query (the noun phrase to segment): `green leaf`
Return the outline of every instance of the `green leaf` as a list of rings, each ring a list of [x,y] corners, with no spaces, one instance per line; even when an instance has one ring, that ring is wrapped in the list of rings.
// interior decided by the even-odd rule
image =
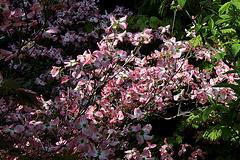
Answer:
[[[221,83],[213,86],[214,87],[229,87],[233,89],[235,93],[238,93],[236,94],[240,95],[240,86],[238,85],[231,84],[225,83]]]
[[[151,23],[149,24],[150,28],[155,29],[159,28],[157,27],[159,26],[154,23]]]
[[[148,25],[144,24],[140,26],[140,30],[145,30],[143,29],[148,28]]]
[[[209,21],[209,25],[212,30],[214,27],[214,22],[212,18],[210,18]]]
[[[225,19],[232,19],[233,17],[227,14],[222,14],[224,15],[219,15],[220,18]]]
[[[215,103],[213,99],[213,98],[208,95],[207,94],[208,100],[209,100],[211,104],[215,105]]]
[[[233,69],[235,70],[231,70],[224,73],[225,74],[236,73],[240,73],[240,70],[238,69]]]
[[[211,113],[213,109],[214,108],[210,106],[206,108],[203,112],[202,118],[205,123],[208,118],[210,113]]]
[[[235,109],[236,108],[231,108],[230,111],[225,115],[227,116],[223,116],[223,120],[225,121],[227,125],[231,125],[234,121],[234,117],[236,116],[237,112]]]
[[[223,58],[226,54],[227,53],[225,53],[221,51],[222,52],[219,52],[216,56],[218,60],[218,61]]]
[[[227,127],[223,127],[225,128],[222,128],[222,137],[224,140],[228,140],[229,136],[230,138],[231,133],[231,129]]]
[[[233,44],[232,47],[232,52],[234,56],[235,58],[238,53],[240,49],[240,44]]]
[[[150,17],[150,19],[149,24],[150,28],[156,29],[160,26],[161,22],[157,17],[154,16]]]
[[[227,113],[229,110],[229,108],[225,106],[224,105],[219,103],[219,104],[216,105],[216,106],[220,111],[222,113]]]
[[[206,22],[207,21],[212,17],[215,15],[212,14],[207,16],[203,19],[202,23]]]
[[[199,18],[197,20],[200,25],[202,22],[202,17],[203,19],[202,14],[200,14]]]
[[[221,137],[222,135],[222,130],[218,124],[217,126],[215,126],[208,131],[206,131],[203,135],[203,137],[205,137],[213,141],[214,141]]]
[[[178,6],[172,5],[170,8],[170,10],[172,10],[176,8]]]
[[[238,7],[236,8],[240,10],[240,2],[237,2],[233,1],[232,4],[236,7]]]
[[[206,5],[207,3],[207,1],[202,1],[198,3],[201,5]]]
[[[137,24],[147,24],[149,21],[150,20],[146,17],[142,17],[137,20]]]
[[[200,25],[196,25],[195,27],[195,31],[196,33],[200,30],[202,26]]]
[[[240,80],[239,79],[235,79],[235,81],[239,84],[240,84]]]
[[[237,68],[236,71],[237,69],[239,73],[240,69],[240,57],[238,57],[237,64],[236,63]]]
[[[150,17],[150,22],[159,23],[160,23],[160,21],[157,17],[153,16]]]
[[[219,30],[224,34],[225,33],[236,33],[236,30],[232,28],[225,28],[227,29],[223,29]]]
[[[226,22],[230,21],[232,19],[221,19],[215,22],[217,23],[214,24],[218,25],[223,23]]]
[[[218,11],[221,16],[226,10],[227,13],[229,6],[230,8],[231,2],[228,2],[224,4],[219,8],[219,11]]]
[[[196,129],[200,128],[199,127],[199,125],[197,124],[192,124],[192,127]]]
[[[181,8],[183,8],[186,2],[186,0],[177,0],[177,1]]]
[[[202,39],[201,35],[198,35],[198,36],[192,39],[191,42],[193,43],[193,47],[196,47],[197,45],[201,45]]]
[[[182,137],[181,136],[177,136],[176,138],[176,142],[179,144],[182,143]]]
[[[217,31],[218,30],[212,29],[211,28],[211,33],[214,35],[216,35]]]

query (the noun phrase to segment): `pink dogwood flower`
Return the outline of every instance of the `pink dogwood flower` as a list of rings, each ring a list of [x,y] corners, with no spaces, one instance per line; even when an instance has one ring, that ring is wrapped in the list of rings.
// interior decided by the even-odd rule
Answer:
[[[78,121],[76,121],[76,125],[78,129],[81,129],[82,133],[87,136],[89,136],[93,134],[93,130],[92,126],[88,124],[88,121],[85,115],[82,115]]]
[[[127,28],[127,24],[126,19],[127,21],[127,14],[126,16],[119,19],[120,20],[116,20],[116,18],[112,15],[110,15],[111,26],[106,29],[105,30],[106,33],[109,33],[110,32],[110,28],[116,29],[118,26],[122,29],[125,30]]]
[[[47,83],[40,79],[41,78],[36,78],[35,83],[42,86],[45,86]]]
[[[84,55],[79,55],[77,56],[77,60],[81,62],[82,64],[83,62],[83,66],[87,64],[92,64],[90,63],[95,62],[96,58],[92,56],[91,52],[89,49],[89,54],[86,50],[83,54]]]
[[[149,142],[147,142],[148,146],[149,147],[145,147],[144,150],[145,151],[149,152],[148,153],[148,156],[151,157],[151,153],[150,149],[154,148],[158,145],[156,144],[152,144]]]
[[[180,151],[179,149],[178,156],[182,156],[182,154],[186,152],[186,150],[187,152],[186,147],[190,146],[188,147],[191,147],[191,145],[185,144],[181,144],[182,148]]]
[[[136,139],[138,140],[138,144],[140,145],[144,143],[144,140],[148,141],[152,139],[154,137],[152,136],[147,135],[150,133],[152,129],[152,125],[150,124],[145,125],[142,129],[142,130],[139,131],[136,135]]]
[[[171,145],[167,144],[166,137],[164,140],[165,145],[164,145],[159,149],[161,156],[161,160],[173,160],[173,158],[172,157],[174,153]],[[171,152],[170,154],[168,150],[168,148]]]
[[[128,114],[129,118],[132,119],[137,119],[138,121],[144,118],[144,114],[146,113],[142,112],[140,108],[135,108],[134,110],[134,114],[132,115],[133,114]]]
[[[141,153],[137,152],[137,148],[133,148],[132,150],[128,150],[123,153],[126,153],[126,158],[127,160],[131,160],[132,158],[136,159],[136,157]]]
[[[52,77],[56,77],[58,75],[61,68],[62,67],[58,67],[52,66],[53,68],[51,71]]]

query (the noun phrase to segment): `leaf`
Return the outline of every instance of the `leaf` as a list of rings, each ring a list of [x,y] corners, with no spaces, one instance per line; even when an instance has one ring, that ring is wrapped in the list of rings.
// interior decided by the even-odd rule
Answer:
[[[222,130],[218,124],[217,126],[215,126],[209,130],[204,133],[203,136],[203,137],[207,137],[206,138],[211,140],[214,141],[221,137],[222,135]]]
[[[177,0],[177,1],[181,8],[183,8],[186,2],[186,0]]]
[[[202,40],[201,35],[198,35],[198,36],[192,39],[191,41],[193,45],[193,47],[196,47],[197,45],[201,45]]]
[[[215,105],[215,103],[213,99],[213,98],[208,95],[207,96],[208,98],[211,103],[211,104]]]
[[[220,18],[225,19],[232,19],[233,17],[227,14],[222,14],[224,15],[219,15]]]
[[[140,26],[140,30],[145,30],[143,29],[148,28],[148,25],[144,24]]]
[[[176,138],[176,142],[179,144],[182,143],[182,137],[181,136],[177,136]]]
[[[235,58],[238,53],[240,49],[240,44],[233,44],[232,47],[232,52],[234,56]]]
[[[178,6],[172,5],[171,4],[170,10],[172,10],[176,8]]]
[[[227,113],[229,110],[229,108],[219,103],[219,104],[216,105],[216,106],[220,111],[222,113]]]
[[[203,139],[203,135],[198,135],[196,139],[196,143],[197,142],[202,139]]]
[[[142,17],[137,20],[137,24],[147,24],[149,21],[150,20],[146,17]]]
[[[239,56],[237,61],[236,68],[237,66],[236,71],[237,69],[239,73],[240,69],[240,58]]]
[[[198,19],[197,18],[198,23],[202,23],[202,18],[203,18],[201,13]]]
[[[231,70],[224,73],[222,74],[227,74],[236,73],[240,73],[240,70],[238,69],[233,69],[235,70]]]
[[[215,22],[217,23],[214,24],[218,25],[231,20],[232,19],[221,19]]]
[[[227,53],[225,53],[221,51],[222,52],[219,52],[216,56],[218,60],[218,61],[222,59],[226,54]]]
[[[215,15],[213,14],[207,16],[203,19],[202,23],[203,23],[207,21],[212,17]]]
[[[233,129],[237,131],[239,134],[240,129],[240,125],[236,123],[233,124]]]
[[[223,127],[225,128],[222,128],[222,137],[224,140],[228,140],[228,139],[231,135],[231,129],[227,127]]]
[[[200,128],[198,127],[200,126],[196,124],[192,124],[192,127],[196,129]]]
[[[209,133],[208,137],[209,139],[214,141],[215,140],[216,140],[222,136],[222,130],[213,130],[213,131]]]
[[[153,16],[150,17],[150,22],[160,23],[160,21],[157,17]]]
[[[239,79],[235,79],[235,83],[236,81],[239,85],[240,84],[240,80]]]
[[[210,18],[209,21],[209,25],[212,30],[214,27],[214,22],[212,18]]]
[[[216,35],[217,31],[218,30],[212,29],[211,28],[211,33],[214,35]]]
[[[200,25],[196,25],[195,27],[195,31],[196,33],[200,30],[202,26]]]
[[[160,26],[161,22],[157,17],[153,16],[152,17],[151,15],[149,24],[150,28],[156,29]]]
[[[211,113],[213,109],[214,108],[210,106],[206,108],[203,112],[202,118],[205,123],[208,118],[210,113]]]
[[[236,94],[240,95],[240,86],[238,85],[231,84],[225,83],[221,83],[213,86],[214,87],[229,87],[233,89],[235,93],[238,93]]]
[[[234,119],[234,117],[235,117],[237,113],[235,109],[236,108],[231,108],[230,110],[226,115],[225,117],[224,115],[224,121],[225,121],[227,125],[231,125],[233,123]]]
[[[229,6],[230,8],[231,2],[228,2],[224,4],[219,8],[219,11],[218,11],[221,16],[226,10],[227,13]]]
[[[149,24],[150,28],[155,29],[159,28],[157,27],[159,26],[154,23],[151,23]]]
[[[201,5],[206,5],[207,3],[207,1],[202,1],[198,3]]]
[[[236,33],[236,30],[232,28],[227,28],[225,29],[224,29],[219,30],[223,33]]]
[[[239,11],[240,9],[240,2],[237,2],[233,1],[232,3]]]

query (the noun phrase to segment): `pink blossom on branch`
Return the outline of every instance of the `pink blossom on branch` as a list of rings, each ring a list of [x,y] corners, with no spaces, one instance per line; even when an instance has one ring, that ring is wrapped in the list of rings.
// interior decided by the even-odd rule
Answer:
[[[51,71],[52,77],[56,77],[58,75],[61,68],[62,67],[58,67],[52,66],[53,68]]]
[[[153,137],[154,136],[150,136],[148,135],[152,129],[152,125],[150,124],[145,125],[142,129],[142,130],[139,131],[136,135],[136,139],[138,140],[138,144],[140,145],[144,143],[144,140],[148,141],[152,139]]]
[[[140,108],[135,108],[134,111],[134,115],[128,114],[129,118],[131,119],[135,119],[135,117],[138,121],[144,118],[144,114],[146,113],[142,112]]]
[[[105,30],[106,33],[109,33],[111,28],[116,29],[118,28],[116,27],[119,27],[124,30],[127,28],[127,24],[126,19],[127,21],[127,14],[126,16],[119,19],[120,20],[116,20],[116,18],[112,15],[110,15],[111,26],[106,29]]]
[[[165,137],[164,141],[165,145],[164,145],[159,149],[161,156],[161,160],[173,160],[172,156],[173,156],[174,153],[171,145],[167,144],[167,140]],[[172,151],[170,152],[170,154],[168,150]]]

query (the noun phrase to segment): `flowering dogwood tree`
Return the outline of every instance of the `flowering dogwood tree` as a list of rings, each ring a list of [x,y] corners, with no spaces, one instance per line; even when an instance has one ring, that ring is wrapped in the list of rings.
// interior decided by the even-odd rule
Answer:
[[[166,137],[161,145],[149,143],[156,135],[151,135],[152,125],[146,121],[151,116],[160,116],[167,119],[168,108],[173,105],[178,105],[179,114],[181,114],[181,104],[185,102],[196,101],[196,104],[206,104],[210,98],[227,105],[226,100],[236,99],[235,93],[230,88],[215,88],[214,85],[224,80],[235,84],[234,78],[238,76],[230,73],[223,75],[227,71],[233,70],[222,61],[214,58],[216,74],[203,68],[202,71],[189,62],[188,57],[191,56],[196,59],[205,59],[210,62],[216,53],[204,48],[193,47],[191,41],[178,41],[173,37],[168,37],[169,26],[152,29],[145,28],[142,32],[132,33],[127,30],[127,14],[119,18],[113,14],[99,15],[94,1],[53,1],[35,1],[31,3],[27,1],[15,2],[11,4],[6,0],[1,0],[0,4],[5,4],[1,9],[3,22],[0,27],[2,39],[16,37],[15,33],[19,34],[19,40],[14,41],[1,49],[1,61],[8,65],[9,72],[0,70],[0,83],[1,91],[8,88],[8,75],[12,76],[19,69],[23,72],[26,65],[25,58],[36,58],[40,56],[46,56],[56,61],[51,67],[34,80],[37,85],[46,86],[50,80],[56,79],[56,85],[51,93],[57,93],[55,97],[47,99],[42,95],[38,96],[35,92],[16,86],[8,98],[4,96],[0,97],[0,132],[5,142],[12,142],[12,149],[2,149],[1,155],[5,158],[39,157],[49,159],[57,157],[88,159],[154,159],[154,156],[159,156],[163,159],[172,159],[174,154],[172,145],[168,144]],[[162,44],[146,56],[140,52],[142,47],[157,39],[161,40]],[[95,48],[88,49],[82,53],[77,52],[85,42],[91,41],[91,36],[99,40]],[[36,97],[38,102],[30,105],[29,101],[19,101],[20,94]],[[204,158],[204,153],[200,148],[196,148],[189,159]],[[182,148],[177,155],[182,156],[186,151],[186,147],[195,148],[187,144],[182,144]],[[76,52],[72,56],[67,53],[68,47],[75,47],[71,51]],[[150,152],[158,147],[158,154],[154,155]],[[11,155],[13,148],[18,151],[18,155]],[[98,33],[100,29],[104,32],[102,39]],[[93,27],[91,32],[84,26]],[[53,44],[54,45],[45,44],[44,40]],[[110,23],[106,20],[109,17]],[[93,24],[98,24],[95,28]]]

